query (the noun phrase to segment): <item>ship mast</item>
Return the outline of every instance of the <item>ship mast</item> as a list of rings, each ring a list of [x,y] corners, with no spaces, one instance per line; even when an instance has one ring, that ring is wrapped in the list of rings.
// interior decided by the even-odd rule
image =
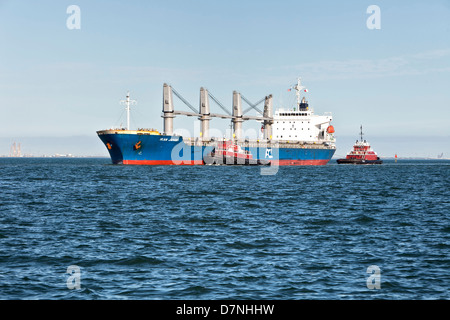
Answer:
[[[301,101],[300,95],[300,91],[304,90],[305,89],[307,88],[303,86],[302,86],[301,82],[301,78],[298,78],[298,80],[297,84],[294,88],[296,91],[297,102],[297,106],[299,106]]]
[[[292,89],[296,90],[296,101],[297,103],[296,108],[298,108],[301,102],[300,91],[308,92],[307,88],[302,85],[301,82],[301,78],[298,78],[297,80],[297,84],[294,86],[290,88],[294,88]]]
[[[363,137],[362,124],[360,127],[360,134],[361,140],[359,141],[363,142]]]
[[[127,125],[126,129],[129,130],[130,130],[130,105],[134,105],[138,102],[135,100],[130,100],[130,95],[129,90],[127,93],[126,100],[121,100],[120,102],[121,104],[125,104],[127,113]]]

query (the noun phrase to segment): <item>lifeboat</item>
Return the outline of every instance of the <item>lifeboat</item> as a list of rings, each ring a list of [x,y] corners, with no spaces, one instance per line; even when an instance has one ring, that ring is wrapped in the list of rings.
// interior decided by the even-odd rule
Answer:
[[[335,130],[333,126],[331,124],[327,129],[327,133],[330,134],[335,133]]]

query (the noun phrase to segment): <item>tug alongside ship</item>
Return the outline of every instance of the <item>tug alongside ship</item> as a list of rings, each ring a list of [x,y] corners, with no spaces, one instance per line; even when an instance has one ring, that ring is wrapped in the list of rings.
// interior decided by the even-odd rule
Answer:
[[[262,160],[254,159],[252,154],[248,151],[243,149],[239,146],[232,143],[232,141],[225,141],[219,144],[220,145],[212,150],[204,159],[206,165],[270,165],[270,161],[266,160]]]
[[[105,145],[110,155],[113,164],[134,165],[203,165],[221,161],[246,165],[254,164],[263,165],[267,164],[278,165],[326,165],[335,153],[334,128],[331,124],[332,114],[316,115],[310,107],[305,97],[301,98],[301,94],[308,91],[298,78],[297,84],[291,87],[296,93],[296,102],[292,109],[281,108],[273,112],[273,96],[269,95],[254,104],[248,101],[241,93],[234,91],[232,111],[231,113],[205,88],[200,88],[200,105],[198,111],[167,83],[163,87],[163,99],[162,116],[164,120],[163,134],[154,129],[145,129],[131,130],[129,123],[130,106],[133,102],[128,93],[125,102],[127,113],[127,127],[96,131],[99,137]],[[178,115],[199,117],[201,125],[200,136],[195,138],[176,135],[173,130],[173,119]],[[233,125],[233,134],[230,139],[209,137],[209,123],[212,117],[230,119]],[[262,124],[262,136],[258,139],[249,139],[243,136],[242,123],[247,120],[256,120]],[[173,100],[174,94],[194,112],[175,111]],[[210,112],[209,98],[220,106],[228,114],[215,114]],[[251,117],[244,114],[252,108],[261,115]],[[233,152],[232,159],[226,156],[226,149],[232,146]],[[242,100],[251,107],[243,111]],[[264,111],[260,110],[257,106],[264,101]]]

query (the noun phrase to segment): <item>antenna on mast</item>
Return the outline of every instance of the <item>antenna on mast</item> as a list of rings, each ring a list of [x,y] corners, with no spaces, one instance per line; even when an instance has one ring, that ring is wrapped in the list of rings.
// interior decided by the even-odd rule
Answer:
[[[129,90],[127,93],[126,100],[121,100],[120,102],[121,104],[126,106],[127,114],[127,130],[130,130],[130,106],[132,105],[136,105],[137,103],[137,101],[135,100],[130,100],[130,95]]]

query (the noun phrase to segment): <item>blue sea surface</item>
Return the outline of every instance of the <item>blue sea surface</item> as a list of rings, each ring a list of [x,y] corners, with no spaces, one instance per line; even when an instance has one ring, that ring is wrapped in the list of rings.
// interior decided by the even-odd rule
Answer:
[[[327,166],[281,167],[275,175],[261,175],[261,167],[173,166],[115,166],[107,159],[4,159],[0,160],[0,299],[162,299],[166,300],[259,299],[292,300],[315,299],[450,299],[450,161],[386,161],[383,165],[367,166],[336,165],[333,160]],[[67,273],[69,266],[79,266],[80,273]]]

